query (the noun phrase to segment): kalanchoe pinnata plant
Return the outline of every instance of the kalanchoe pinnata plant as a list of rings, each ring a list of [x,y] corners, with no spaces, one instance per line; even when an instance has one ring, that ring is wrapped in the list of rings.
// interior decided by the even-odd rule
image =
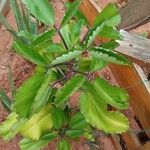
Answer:
[[[78,8],[81,2],[80,0],[67,4],[67,9],[64,18],[59,26],[55,24],[55,17],[53,9],[47,0],[22,0],[25,5],[30,11],[31,14],[48,27],[48,30],[35,37],[29,45],[19,38],[14,37],[13,45],[16,52],[36,65],[35,71],[31,77],[23,83],[21,87],[17,89],[11,107],[11,112],[5,121],[0,125],[0,133],[4,140],[12,139],[16,134],[20,134],[23,138],[20,142],[20,148],[23,150],[36,150],[41,149],[53,140],[58,139],[57,150],[67,150],[71,149],[70,141],[73,139],[79,139],[80,137],[84,137],[90,140],[93,140],[93,129],[97,129],[112,134],[118,134],[128,130],[128,119],[116,109],[122,110],[128,108],[128,101],[129,97],[126,91],[118,87],[114,87],[100,77],[94,77],[95,72],[102,69],[110,63],[122,65],[130,65],[130,61],[113,50],[119,45],[115,40],[120,40],[123,38],[116,29],[116,27],[120,21],[120,16],[115,5],[111,3],[106,6],[100,14],[96,18],[93,26],[89,29],[88,33],[81,40],[81,33],[82,29],[87,23],[83,17],[79,17],[78,12]],[[76,92],[80,93],[79,101],[79,105],[77,109],[71,109],[70,98]],[[109,41],[98,46],[94,46],[93,43],[97,36],[109,39]],[[53,43],[53,38],[56,34],[60,36],[61,41],[58,43]],[[111,111],[107,109],[108,105],[115,107],[115,111]]]

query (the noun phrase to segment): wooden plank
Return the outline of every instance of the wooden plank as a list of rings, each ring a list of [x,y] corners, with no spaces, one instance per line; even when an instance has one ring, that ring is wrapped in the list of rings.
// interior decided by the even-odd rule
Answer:
[[[122,148],[119,142],[117,135],[113,135],[111,136],[110,137],[112,142],[115,148],[115,150],[122,150]]]
[[[149,82],[144,72],[141,68],[141,67],[135,64],[134,65],[142,81],[149,93],[150,93],[150,80]]]
[[[141,123],[143,127],[146,131],[148,136],[150,137],[150,133],[148,130],[150,127],[150,95],[148,91],[144,85],[143,82],[137,72],[135,68],[133,67],[125,67],[114,65],[109,65],[109,68],[110,66],[112,72],[115,77],[115,78],[121,87],[127,90],[129,94],[131,99],[130,98],[130,103],[137,116]]]
[[[148,143],[144,144],[141,150],[149,150],[150,148],[150,142],[146,142]]]
[[[145,130],[150,128],[150,95],[145,86],[143,85],[139,75],[138,74],[134,67],[126,67],[114,65],[109,65],[109,66],[113,73],[116,78],[117,82],[119,83],[121,87],[126,88],[126,90],[127,90],[131,98],[130,101],[131,105],[133,108],[142,125]],[[95,18],[98,14],[100,11],[100,10],[96,5],[93,0],[83,0],[81,5],[80,10],[82,11],[89,21],[91,25],[92,25]],[[128,145],[128,147],[131,147],[132,145],[136,145],[137,143],[133,141],[135,143],[130,143],[126,140],[129,139],[130,139],[130,137],[126,135],[128,137],[124,137],[125,140]],[[99,39],[96,42],[97,44],[101,42]],[[150,134],[147,130],[147,134],[150,138]],[[125,87],[129,87],[127,88]]]
[[[122,17],[122,19],[121,23],[119,27],[121,29],[131,30],[132,29],[140,26],[150,21],[150,0],[129,0],[126,4],[125,6],[120,9],[120,13]]]
[[[134,62],[140,65],[150,65],[150,39],[148,39],[144,37],[128,33],[128,32],[124,30],[120,30],[120,32],[123,36],[124,37],[123,41],[118,41],[120,45],[116,50],[117,51],[120,53],[121,53],[131,58],[131,57],[134,58]]]
[[[140,142],[135,133],[125,133],[123,134],[122,135],[124,140],[128,147],[128,150],[140,150],[141,146]]]

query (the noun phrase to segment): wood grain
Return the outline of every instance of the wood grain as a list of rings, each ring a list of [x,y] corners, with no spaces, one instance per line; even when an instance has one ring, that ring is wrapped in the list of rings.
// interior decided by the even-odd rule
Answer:
[[[121,23],[119,27],[121,29],[131,30],[132,29],[140,26],[150,21],[150,0],[129,0],[126,4],[125,6],[120,9],[120,12],[122,19]]]
[[[144,65],[150,65],[150,39],[148,39],[144,37],[128,33],[127,31],[121,30],[120,31],[121,35],[124,37],[122,41],[118,41],[120,45],[117,49],[116,47],[116,51],[125,55],[128,57],[132,58],[132,61],[134,58],[134,62],[140,65],[146,64]]]

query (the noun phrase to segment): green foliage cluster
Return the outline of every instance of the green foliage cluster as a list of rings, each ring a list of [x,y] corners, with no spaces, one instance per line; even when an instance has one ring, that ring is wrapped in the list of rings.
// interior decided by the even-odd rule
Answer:
[[[75,2],[66,4],[66,13],[59,26],[55,24],[55,16],[53,8],[49,3],[48,0],[22,0],[26,7],[25,9],[20,10],[16,0],[10,0],[16,19],[18,28],[18,32],[13,30],[2,15],[0,15],[0,20],[12,34],[14,38],[13,46],[16,52],[36,65],[33,75],[21,85],[22,86],[15,91],[13,90],[13,99],[11,102],[3,90],[0,91],[0,96],[4,105],[10,113],[6,120],[0,125],[0,135],[6,140],[12,139],[15,135],[19,134],[23,136],[23,138],[20,142],[20,146],[21,150],[36,150],[41,149],[46,146],[49,142],[56,139],[58,140],[57,149],[60,150],[71,150],[70,140],[84,137],[90,140],[94,140],[93,130],[100,130],[112,134],[119,134],[128,130],[129,127],[127,118],[117,110],[127,109],[129,96],[126,91],[118,87],[114,87],[100,77],[94,77],[95,72],[107,66],[107,64],[112,63],[122,65],[131,65],[130,61],[113,50],[118,46],[117,40],[121,40],[122,37],[116,28],[120,21],[120,16],[115,5],[111,3],[105,7],[95,20],[94,25],[89,29],[88,23],[84,16],[79,12],[78,8],[81,2],[80,0],[76,0]],[[80,94],[79,103],[77,110],[72,109],[70,106],[70,97],[77,92]],[[48,29],[40,34],[35,31],[36,19],[43,23]],[[93,42],[97,36],[109,39],[109,41],[98,46],[94,46]],[[90,30],[82,40],[81,37],[82,29],[86,27]],[[52,38],[56,35],[59,35],[61,40],[59,43],[54,43]],[[116,111],[108,110],[108,106],[114,107]],[[33,22],[31,19],[35,18]]]

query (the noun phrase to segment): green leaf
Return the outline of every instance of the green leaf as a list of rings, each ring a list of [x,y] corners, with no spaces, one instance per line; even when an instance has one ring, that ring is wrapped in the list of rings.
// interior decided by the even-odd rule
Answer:
[[[36,18],[42,22],[47,25],[53,26],[54,24],[55,19],[54,12],[54,11],[48,0],[41,0],[43,1],[39,0],[22,0],[23,2],[30,11]]]
[[[100,31],[102,31],[105,25],[103,22],[102,24],[98,26],[94,26],[89,32],[84,43],[86,46],[86,48],[90,47],[90,45],[94,42],[95,38],[99,35]]]
[[[58,88],[54,87],[51,89],[51,94],[49,98],[49,102],[48,100],[49,103],[53,103],[53,101],[58,90]]]
[[[36,34],[37,20],[32,20],[31,17],[30,13],[28,9],[24,7],[24,5],[21,1],[20,4],[22,6],[20,6],[22,14],[23,21],[24,25],[25,29],[24,27],[24,32],[30,33],[31,35],[35,35]]]
[[[51,113],[52,113],[53,127],[56,129],[58,129],[62,127],[64,123],[66,118],[65,114],[63,110],[59,108],[53,108]]]
[[[8,112],[11,112],[11,101],[7,95],[6,94],[4,90],[0,89],[0,99],[3,106]]]
[[[63,53],[67,51],[59,44],[51,43],[53,44],[51,44],[46,48],[46,52],[49,53]]]
[[[36,37],[32,42],[30,46],[33,47],[39,44],[40,43],[44,42],[46,40],[50,40],[53,36],[55,32],[55,30],[53,29],[46,31]]]
[[[104,66],[105,68],[107,64],[108,63],[102,60],[100,60],[98,59],[93,56],[91,57],[82,57],[80,60],[79,70],[83,72],[94,71],[96,71],[104,68]]]
[[[101,47],[92,47],[94,48],[90,48],[90,52],[92,56],[100,60],[101,60],[105,61],[109,63],[113,63],[123,65],[131,65],[131,62],[126,58],[118,54],[118,53],[111,50],[105,49]]]
[[[81,32],[82,30],[83,20],[78,20],[80,21],[74,22],[75,21],[70,22],[69,26],[70,24],[70,29],[71,35],[70,33],[72,44],[75,45],[80,39]]]
[[[1,123],[3,124],[0,125],[0,134],[3,138],[4,140],[8,140],[14,137],[15,136],[14,132],[11,131],[12,126],[17,122],[17,117],[19,116],[15,113],[13,112],[10,114],[9,115],[5,121]]]
[[[36,35],[33,34],[29,32],[24,31],[20,31],[17,35],[18,35],[19,39],[21,39],[24,43],[28,45],[29,43],[30,45],[31,41],[33,41],[36,36]]]
[[[67,130],[65,133],[65,135],[69,137],[74,139],[75,138],[80,138],[82,136],[84,132],[81,130],[76,130],[70,129],[72,130]]]
[[[15,40],[15,42],[13,44],[14,47],[17,52],[30,61],[36,64],[44,65],[48,63],[47,62],[37,51],[33,51],[35,50],[29,48],[29,46],[28,46],[20,40]]]
[[[68,48],[68,49],[72,49],[72,44],[71,37],[71,33],[69,24],[64,25],[66,26],[61,27],[60,32]]]
[[[24,137],[33,139],[34,140],[39,140],[40,136],[41,136],[42,132],[47,131],[47,130],[52,128],[53,124],[52,118],[51,116],[51,112],[52,106],[50,105],[46,105],[48,106],[43,107],[38,113],[33,115],[28,121],[29,122],[26,122],[20,131],[20,132]]]
[[[102,130],[107,133],[116,133],[118,134],[127,131],[129,127],[129,124],[127,118],[122,114],[118,112],[111,112],[107,110],[107,105],[106,105],[104,100],[95,93],[97,92],[90,92],[90,95],[88,91],[88,93],[83,93],[80,98],[80,108],[81,112],[84,116],[87,122],[91,124],[92,126],[97,128],[100,130]],[[94,89],[93,87],[92,90]]]
[[[78,20],[83,20],[84,25],[87,26],[89,25],[89,23],[87,19],[84,15],[80,10],[78,10],[75,16],[77,19]]]
[[[108,83],[108,82],[103,79],[99,78],[97,78],[93,83],[94,88],[95,86],[96,91],[98,94],[100,96],[109,104],[120,109],[127,109],[129,105],[129,101],[128,103],[129,96],[128,93],[124,90],[118,87],[114,87]]]
[[[51,89],[50,84],[56,79],[55,74],[53,70],[49,70],[45,76],[44,80],[43,81],[41,86],[37,92],[37,93],[34,100],[33,105],[33,109],[32,107],[33,113],[37,112],[46,104],[49,99],[51,93]]]
[[[21,87],[17,90],[14,100],[15,100],[14,107],[12,107],[16,110],[15,111],[20,115],[18,116],[25,117],[29,116],[30,110],[31,112],[31,107],[34,101],[35,95],[36,97],[37,92],[41,86],[43,80],[45,76],[45,73],[43,72],[36,71],[29,79],[25,81]]]
[[[65,26],[61,27],[60,32],[68,48],[69,49],[71,50],[76,43],[80,40],[80,34],[82,29],[83,21],[84,20],[80,20],[76,22],[75,21],[71,21],[67,24]]]
[[[18,29],[18,31],[20,31],[25,30],[24,26],[24,22],[23,17],[21,12],[17,1],[15,0],[10,0],[10,4],[13,11],[13,15],[14,14]]]
[[[40,150],[46,146],[46,144],[47,146],[49,142],[57,138],[58,136],[58,134],[54,132],[52,133],[48,133],[42,136],[38,141],[34,141],[30,139],[26,138],[25,138],[21,140],[19,146],[20,144],[20,149],[23,150]]]
[[[81,57],[79,66],[79,70],[83,72],[91,71],[90,70],[90,68],[91,58],[87,57]]]
[[[88,124],[85,119],[83,115],[81,113],[77,113],[76,115],[72,117],[69,123],[69,128],[72,130],[81,130],[87,128]]]
[[[57,150],[71,150],[71,147],[69,142],[63,139],[60,141],[59,142],[57,146]]]
[[[106,68],[107,63],[105,61],[97,59],[96,57],[92,56],[90,67],[90,71],[96,71],[104,68],[105,66]]]
[[[69,99],[69,97],[79,89],[85,81],[86,79],[84,76],[78,75],[79,76],[75,76],[73,77],[65,83],[65,85],[57,92],[55,101],[54,101],[56,106],[59,107],[60,107],[64,106],[65,102]]]
[[[23,126],[27,121],[27,119],[23,118],[20,119],[18,118],[17,122],[12,126],[10,131],[10,133],[11,131],[14,136],[18,134],[19,133]]]
[[[121,17],[120,17],[118,9],[115,5],[116,4],[110,3],[101,11],[101,12],[96,18],[94,22],[95,27],[96,26],[102,24],[102,22],[106,22],[104,23],[107,24],[109,26],[116,26],[120,23],[121,19]]]
[[[83,21],[85,26],[88,26],[89,24],[88,20],[87,19],[82,12],[78,9],[74,16],[75,19],[78,20],[82,20]],[[69,2],[69,1],[65,3],[65,6],[67,10],[69,9],[72,4],[72,2]]]
[[[115,27],[109,26],[104,26],[102,30],[99,32],[99,36],[104,38],[108,38],[114,40],[122,40],[123,38],[123,37],[120,33]]]
[[[119,43],[118,43],[114,41],[110,41],[108,42],[104,43],[99,47],[101,47],[105,49],[113,50],[119,46]]]
[[[78,8],[81,2],[81,0],[77,0],[75,1],[72,3],[71,3],[69,8],[67,12],[66,12],[64,17],[61,23],[61,26],[63,26],[67,24],[70,20],[71,18],[72,20],[72,18],[76,13],[78,10]]]
[[[73,51],[71,52],[67,53],[69,54],[63,54],[62,56],[58,57],[50,63],[53,65],[55,65],[63,63],[71,60],[76,58],[82,54],[82,52],[80,51]]]
[[[102,12],[96,17],[95,22],[93,27],[90,31],[86,38],[85,43],[84,43],[87,49],[91,44],[92,44],[96,37],[100,34],[102,34],[102,36],[104,36],[105,33],[106,35],[107,37],[112,38],[113,36],[113,39],[117,37],[117,38],[121,38],[117,32],[116,30],[115,32],[114,26],[118,25],[121,19],[121,18],[115,5],[111,3],[105,8],[104,8]],[[110,34],[107,34],[106,33],[106,31],[108,31],[109,29],[109,32],[107,32],[108,33]],[[110,26],[112,27],[107,27]]]
[[[47,52],[48,47],[51,46],[52,42],[52,40],[51,39],[47,40],[46,40],[40,43],[33,47],[30,47],[34,49],[33,50],[38,52],[42,57],[48,61],[48,63],[54,59],[54,55],[53,57],[52,54]]]

